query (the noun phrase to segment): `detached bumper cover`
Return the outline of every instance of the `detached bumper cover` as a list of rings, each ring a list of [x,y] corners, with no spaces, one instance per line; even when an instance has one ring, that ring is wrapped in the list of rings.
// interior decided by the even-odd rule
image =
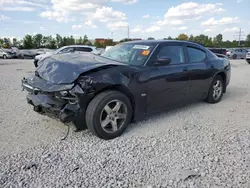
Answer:
[[[34,110],[35,111],[41,114],[48,115],[48,116],[60,119],[63,123],[67,123],[72,121],[78,117],[80,110],[79,103],[71,104],[66,100],[60,99],[61,98],[56,98],[51,94],[43,94],[41,90],[30,85],[26,79],[22,79],[22,85],[23,89],[27,90],[29,93],[26,97],[27,101],[27,103],[33,106]]]

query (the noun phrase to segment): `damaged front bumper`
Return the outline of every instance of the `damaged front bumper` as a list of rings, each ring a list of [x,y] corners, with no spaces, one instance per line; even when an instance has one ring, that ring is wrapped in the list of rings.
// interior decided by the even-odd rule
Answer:
[[[35,76],[28,79],[24,78],[22,80],[22,89],[28,91],[28,95],[26,97],[28,104],[32,105],[34,110],[35,111],[41,114],[48,115],[48,116],[60,119],[64,123],[68,123],[74,121],[78,117],[80,112],[80,108],[78,99],[76,95],[74,96],[67,92],[73,88],[74,84],[62,85],[57,85],[49,83]],[[80,90],[80,88],[76,88],[76,89]]]

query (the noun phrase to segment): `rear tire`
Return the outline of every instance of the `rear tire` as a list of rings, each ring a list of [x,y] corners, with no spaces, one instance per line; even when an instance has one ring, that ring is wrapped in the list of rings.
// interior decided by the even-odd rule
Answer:
[[[247,63],[250,64],[250,60],[247,60]]]
[[[210,87],[207,98],[205,101],[209,103],[214,104],[220,102],[223,95],[223,91],[225,86],[223,85],[225,85],[221,76],[220,75],[216,75]]]
[[[7,59],[7,56],[5,55],[3,55],[3,59]]]
[[[86,123],[89,130],[94,134],[100,138],[107,140],[112,139],[118,137],[123,134],[123,133],[127,128],[131,120],[132,114],[132,108],[130,100],[122,93],[114,90],[109,90],[99,94],[90,102],[87,108],[86,115]]]

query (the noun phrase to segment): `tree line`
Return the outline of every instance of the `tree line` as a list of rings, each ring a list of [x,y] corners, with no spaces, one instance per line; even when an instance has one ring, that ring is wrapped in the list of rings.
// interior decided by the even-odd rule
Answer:
[[[19,40],[15,38],[11,40],[8,38],[0,38],[0,46],[4,48],[15,47],[22,49],[28,49],[47,48],[54,49],[62,47],[62,46],[78,44],[79,45],[93,45],[99,48],[110,46],[117,44],[117,42],[115,42],[111,39],[105,40],[103,44],[98,41],[91,43],[89,40],[87,34],[80,38],[76,38],[72,36],[63,37],[57,33],[55,37],[49,36],[45,36],[41,34],[31,35],[27,34],[23,39]],[[163,39],[168,40],[187,40],[195,42],[207,47],[229,48],[240,47],[238,46],[250,47],[250,34],[248,34],[245,40],[239,42],[235,40],[231,41],[227,40],[223,42],[223,35],[219,34],[215,37],[210,37],[203,34],[195,36],[191,35],[189,36],[185,34],[180,34],[177,38],[168,37]],[[133,40],[126,38],[119,41],[118,43]],[[149,37],[148,40],[154,40],[154,37]]]

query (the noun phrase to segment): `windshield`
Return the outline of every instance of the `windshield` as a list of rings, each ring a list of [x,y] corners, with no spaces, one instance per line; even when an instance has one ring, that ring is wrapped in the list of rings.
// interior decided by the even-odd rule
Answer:
[[[100,56],[117,61],[131,65],[143,65],[155,47],[155,44],[147,43],[149,44],[143,43],[125,43],[123,44],[119,44],[106,51]]]
[[[53,52],[54,54],[58,54],[61,50],[65,48],[65,47],[65,46],[58,49]]]

